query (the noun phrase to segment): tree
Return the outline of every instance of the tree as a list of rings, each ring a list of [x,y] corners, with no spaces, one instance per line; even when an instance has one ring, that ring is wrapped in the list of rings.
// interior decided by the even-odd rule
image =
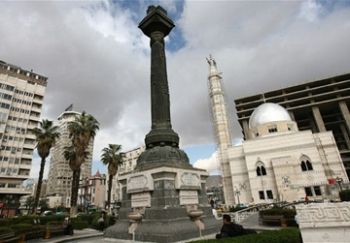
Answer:
[[[79,184],[80,176],[81,166],[85,161],[88,155],[87,149],[94,138],[99,127],[98,121],[91,115],[87,114],[84,112],[81,114],[76,116],[75,120],[69,123],[68,126],[69,136],[71,140],[71,146],[65,147],[64,155],[65,159],[69,162],[69,165],[73,173],[71,193],[71,216],[75,215],[77,211],[77,204]]]
[[[107,206],[108,212],[110,209],[111,194],[113,178],[117,173],[118,169],[118,167],[122,162],[122,153],[120,153],[121,147],[121,145],[113,144],[109,144],[109,146],[103,149],[102,152],[101,160],[104,164],[108,166],[108,172],[109,176],[108,183]]]
[[[42,120],[44,121],[40,122],[40,127],[36,128],[33,129],[33,132],[36,137],[37,145],[36,147],[39,155],[41,158],[41,162],[39,174],[39,177],[34,200],[33,208],[32,212],[35,214],[39,202],[39,198],[40,196],[43,177],[44,170],[46,161],[46,158],[49,156],[50,150],[60,136],[59,132],[57,131],[58,127],[53,125],[53,122],[49,120]]]
[[[39,204],[40,209],[41,207],[41,212],[43,212],[49,209],[49,206],[46,199],[40,199]]]
[[[28,196],[26,199],[25,205],[26,209],[31,209],[33,207],[34,201],[34,197],[32,196]]]

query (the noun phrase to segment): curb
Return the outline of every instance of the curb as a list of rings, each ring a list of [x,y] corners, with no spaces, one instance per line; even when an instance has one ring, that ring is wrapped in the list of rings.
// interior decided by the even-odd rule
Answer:
[[[83,235],[77,236],[73,236],[69,238],[53,240],[46,243],[54,243],[69,242],[69,241],[82,239],[95,237],[99,236],[103,236],[103,232],[99,232],[101,233],[94,233]]]

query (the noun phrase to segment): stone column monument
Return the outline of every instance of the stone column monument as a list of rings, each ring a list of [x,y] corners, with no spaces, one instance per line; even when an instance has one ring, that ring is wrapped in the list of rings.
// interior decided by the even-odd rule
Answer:
[[[167,12],[160,6],[150,6],[147,11],[147,16],[140,22],[139,27],[150,39],[151,53],[151,101],[152,123],[151,131],[145,137],[146,149],[139,158],[134,172],[120,175],[119,182],[122,186],[122,204],[117,223],[106,230],[105,237],[152,242],[174,242],[202,236],[203,235],[218,232],[220,228],[221,222],[216,221],[208,204],[205,189],[205,183],[208,173],[204,170],[193,168],[185,152],[179,149],[179,136],[173,130],[171,125],[169,91],[167,77],[164,39],[175,25],[167,15]]]

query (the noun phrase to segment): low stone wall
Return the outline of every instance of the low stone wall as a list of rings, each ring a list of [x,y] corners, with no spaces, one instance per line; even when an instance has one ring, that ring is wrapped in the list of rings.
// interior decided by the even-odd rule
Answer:
[[[313,242],[349,242],[350,236],[350,202],[343,202],[339,203],[314,203],[302,205],[296,205],[296,210],[297,212],[296,219],[299,225],[303,240],[304,243]]]

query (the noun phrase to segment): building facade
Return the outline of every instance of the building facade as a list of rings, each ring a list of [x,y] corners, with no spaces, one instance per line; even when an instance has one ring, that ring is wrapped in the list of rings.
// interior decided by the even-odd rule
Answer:
[[[118,171],[116,176],[114,176],[112,185],[111,196],[111,204],[121,201],[121,187],[120,187],[118,179],[119,175],[133,171],[137,164],[137,160],[140,154],[145,150],[145,146],[142,146],[135,149],[125,152],[122,161],[121,165],[118,167]],[[108,184],[108,178],[110,177],[107,177],[107,186]],[[106,199],[107,197],[107,191],[106,189]]]
[[[350,176],[350,115],[349,111],[350,103],[350,73],[342,75],[305,83],[290,87],[258,94],[247,97],[236,99],[235,102],[237,112],[238,120],[242,128],[243,134],[246,139],[249,139],[249,120],[252,113],[256,107],[266,102],[276,103],[287,109],[291,117],[297,124],[300,130],[310,130],[314,133],[320,132],[331,131],[333,134],[347,172]]]
[[[334,101],[338,105],[340,113],[330,115],[329,117],[335,118],[334,123],[346,128],[348,111],[347,107],[348,93],[345,83],[349,86],[347,78],[337,77],[333,79],[320,82],[308,86],[306,94],[301,86],[294,87],[287,91],[274,91],[261,95],[236,100],[237,113],[244,135],[243,145],[233,146],[231,140],[225,139],[230,137],[230,130],[224,126],[220,126],[220,119],[226,121],[224,110],[224,94],[222,86],[209,85],[212,114],[219,151],[222,155],[219,158],[221,166],[226,205],[269,202],[276,201],[297,201],[307,196],[311,199],[337,199],[340,187],[335,182],[350,183],[340,155],[338,148],[340,142],[345,142],[326,129],[318,106],[322,106],[322,112],[326,110],[322,104],[334,105]],[[219,75],[213,75],[213,70],[218,74],[215,61],[209,61],[209,82],[212,83],[222,79]],[[311,110],[308,119],[297,120],[301,115],[307,116],[309,110],[304,107],[309,107]],[[289,107],[287,109],[278,104],[266,102],[271,100]],[[216,103],[215,96],[221,97]],[[332,91],[326,92],[329,87]],[[315,118],[314,123],[310,118]],[[337,98],[333,98],[334,92]],[[343,119],[339,118],[342,113]]]
[[[105,207],[106,197],[106,175],[104,174],[101,175],[98,170],[95,175],[84,178],[80,180],[80,182],[78,194],[78,205],[82,207],[87,208],[93,206],[100,208],[104,208]]]
[[[72,180],[72,171],[69,166],[69,162],[64,158],[64,148],[71,145],[71,140],[69,136],[68,126],[69,122],[74,121],[76,116],[80,115],[80,112],[70,111],[65,111],[59,116],[55,125],[59,126],[58,131],[60,136],[55,145],[51,151],[51,155],[47,187],[47,195],[57,195],[62,196],[64,206],[70,207],[71,182]],[[81,167],[81,178],[86,178],[91,176],[92,157],[93,149],[93,141],[91,141],[89,147],[87,151],[88,155],[85,161]]]
[[[341,159],[333,134],[329,131],[314,133],[310,130],[299,131],[297,123],[293,121],[288,112],[282,106],[271,103],[264,103],[254,110],[249,121],[248,135],[250,139],[244,140],[242,145],[232,147],[227,151],[230,159],[230,171],[236,204],[261,203],[279,201],[294,201],[303,200],[307,195],[310,200],[318,200],[325,199],[334,200],[338,198],[339,188],[335,181],[340,180],[344,183],[350,183]]]
[[[19,197],[29,193],[22,186],[22,182],[29,178],[32,161],[32,155],[36,144],[34,135],[32,131],[38,126],[42,109],[43,100],[47,84],[47,78],[34,72],[25,70],[19,67],[0,61],[0,160],[0,201],[13,206],[18,207]]]
[[[232,141],[230,128],[223,87],[222,78],[218,70],[217,65],[215,60],[211,56],[207,59],[209,66],[208,87],[212,119],[215,135],[217,146],[217,159],[219,160],[222,174],[222,179],[225,201],[225,203],[231,205],[234,203],[233,199],[234,199],[232,187],[231,175],[230,175],[229,171],[230,162],[228,156],[227,151],[232,145]]]

